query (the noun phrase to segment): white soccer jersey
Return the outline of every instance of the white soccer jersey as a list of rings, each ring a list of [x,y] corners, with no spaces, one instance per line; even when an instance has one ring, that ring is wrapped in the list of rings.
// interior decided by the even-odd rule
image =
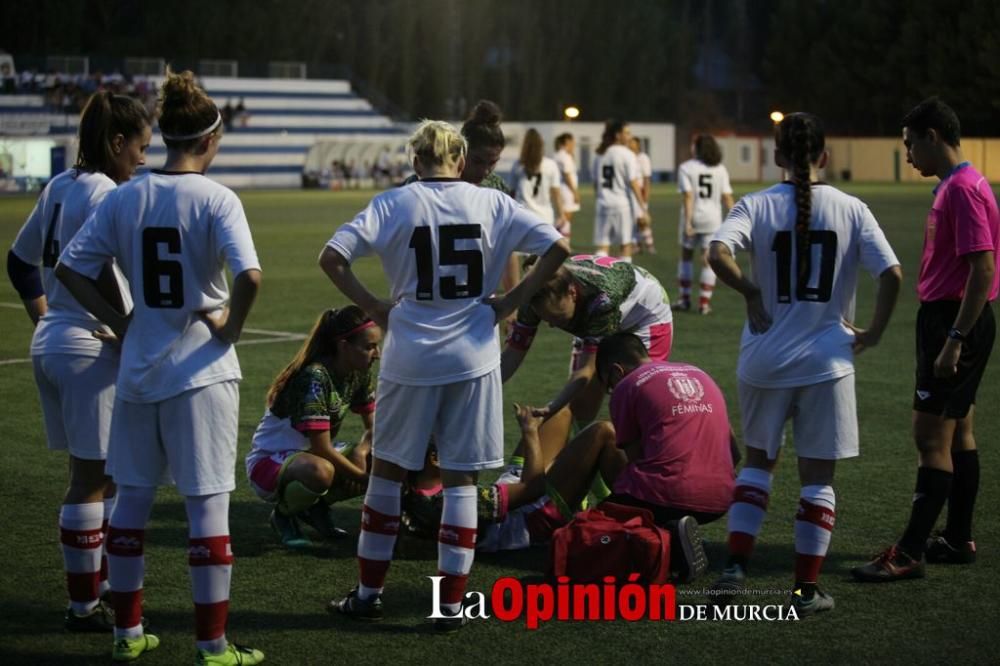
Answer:
[[[402,385],[441,385],[481,377],[500,365],[500,351],[492,308],[481,302],[495,291],[509,256],[514,250],[543,255],[561,236],[553,227],[500,192],[451,179],[427,179],[380,194],[350,222],[340,228],[327,245],[351,262],[372,252],[380,256],[394,303],[380,363],[380,378]]]
[[[555,154],[553,158],[558,167],[561,178],[561,183],[576,188],[578,185],[578,178],[576,161],[573,155],[564,149],[560,149]]]
[[[597,195],[596,204],[598,208],[611,208],[623,211],[631,211],[633,197],[630,182],[642,180],[636,155],[628,148],[622,145],[616,144],[608,147],[604,154],[597,157],[594,163],[594,181],[597,186]]]
[[[110,193],[59,259],[72,269],[93,278],[108,257],[115,257],[130,283],[135,309],[123,346],[117,392],[122,400],[139,403],[158,402],[192,389],[242,377],[234,346],[215,337],[198,312],[222,308],[230,297],[224,269],[227,264],[234,275],[260,267],[242,205],[234,192],[197,173],[172,173],[153,170],[126,183]]]
[[[733,193],[727,169],[721,164],[709,166],[696,159],[691,159],[682,163],[678,170],[678,190],[682,193],[692,192],[694,196],[692,216],[692,225],[697,234],[714,233],[722,223],[722,212],[721,195]],[[682,200],[679,220],[684,223],[684,208]]]
[[[760,388],[783,388],[816,384],[853,373],[853,334],[842,322],[854,320],[855,293],[859,265],[876,277],[899,262],[869,208],[863,202],[828,185],[813,184],[810,228],[811,273],[805,282],[797,278],[794,187],[787,182],[741,198],[712,240],[724,242],[734,254],[739,250],[749,251],[752,278],[761,288],[764,307],[774,320],[768,332],[754,336],[745,325],[737,371],[740,379]]]
[[[555,215],[551,200],[551,190],[559,187],[560,178],[558,166],[555,161],[547,157],[543,157],[537,174],[530,175],[525,172],[523,165],[519,162],[515,163],[512,173],[512,179],[516,200],[547,222],[554,223]]]
[[[637,161],[641,178],[652,178],[652,168],[650,156],[644,152],[639,152],[636,156]]]
[[[26,263],[42,267],[42,281],[49,311],[41,318],[33,334],[31,348],[32,356],[47,353],[60,353],[96,357],[118,358],[117,350],[93,337],[92,331],[104,326],[81,306],[54,275],[54,269],[62,249],[66,247],[107,193],[115,188],[115,182],[102,173],[70,169],[52,179],[41,194],[34,209],[19,233],[12,248],[15,254]],[[126,312],[132,307],[125,288],[119,280]]]

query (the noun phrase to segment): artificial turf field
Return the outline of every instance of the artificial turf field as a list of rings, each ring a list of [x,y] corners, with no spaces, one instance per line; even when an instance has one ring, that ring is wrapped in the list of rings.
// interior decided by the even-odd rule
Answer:
[[[880,345],[857,359],[857,387],[862,456],[842,463],[837,472],[837,524],[820,584],[836,598],[836,610],[798,622],[550,622],[531,632],[520,621],[478,620],[453,636],[434,636],[423,618],[430,613],[430,583],[425,576],[437,573],[434,543],[404,541],[387,579],[386,620],[374,626],[328,616],[323,606],[355,585],[357,570],[354,558],[360,503],[356,500],[334,507],[341,524],[351,530],[351,538],[303,552],[285,551],[267,526],[268,506],[253,495],[244,476],[242,459],[263,409],[265,388],[300,345],[291,339],[241,346],[240,456],[231,508],[231,532],[235,558],[228,637],[263,650],[272,664],[383,663],[592,663],[643,662],[996,663],[995,635],[1000,623],[997,582],[1000,578],[1000,454],[997,449],[1000,433],[1000,361],[995,353],[980,389],[976,429],[981,452],[982,476],[975,528],[979,561],[968,567],[929,567],[927,579],[880,586],[862,586],[851,581],[848,570],[897,537],[906,522],[915,476],[915,454],[910,435],[916,276],[932,182],[915,186],[851,185],[843,188],[868,202],[903,264],[905,282],[895,315]],[[0,286],[0,479],[2,546],[0,550],[0,664],[76,664],[108,662],[111,637],[65,634],[61,628],[65,594],[57,526],[58,507],[66,484],[66,457],[46,450],[39,404],[28,356],[31,327],[13,290],[5,279]],[[245,192],[242,196],[264,271],[263,286],[247,327],[305,334],[322,308],[347,304],[316,265],[317,254],[335,229],[366,204],[373,192]],[[145,614],[162,641],[159,649],[140,658],[143,664],[190,663],[194,655],[185,516],[182,498],[166,487],[160,491],[146,538]],[[675,312],[672,360],[690,361],[708,371],[724,389],[736,432],[740,434],[735,372],[743,307],[738,295],[719,284],[710,317]],[[769,511],[750,569],[752,588],[783,592],[749,598],[744,603],[783,604],[792,583],[793,525],[799,487],[793,455],[779,461]],[[517,431],[509,403],[545,404],[565,381],[570,338],[565,332],[541,330],[524,367],[505,387],[507,447],[513,449]],[[660,254],[637,259],[675,293],[677,195],[669,185],[654,188],[652,210]],[[487,592],[499,576],[534,576],[546,568],[546,549],[478,556],[467,589]],[[678,588],[678,604],[706,603],[698,591],[710,584],[724,563],[725,520],[703,527],[712,569],[703,579]],[[32,197],[0,198],[0,246],[9,247],[35,201]],[[588,252],[594,199],[587,193],[574,222],[574,250]],[[874,281],[859,280],[858,321],[864,327],[872,310]],[[356,267],[363,280],[385,294],[385,283],[376,260],[365,260]],[[360,420],[350,417],[340,435],[350,438],[360,435]],[[266,340],[270,336],[246,333],[243,341]]]

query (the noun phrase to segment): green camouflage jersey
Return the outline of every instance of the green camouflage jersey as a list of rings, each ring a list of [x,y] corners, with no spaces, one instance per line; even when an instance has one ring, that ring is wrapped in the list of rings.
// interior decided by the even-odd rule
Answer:
[[[514,196],[512,191],[502,177],[492,171],[479,185],[479,186],[500,191],[512,197]],[[399,186],[404,186],[415,182],[420,179],[416,174],[412,174],[403,181]]]
[[[564,329],[589,346],[594,345],[602,338],[621,331],[630,331],[647,340],[649,326],[673,322],[667,293],[657,280],[646,270],[629,262],[610,257],[599,257],[592,255],[578,255],[569,259],[564,266],[582,288],[581,297],[571,321]],[[517,323],[530,328],[538,327],[541,318],[527,305],[518,310]]]
[[[371,369],[352,373],[342,380],[335,379],[324,365],[317,362],[303,367],[290,379],[265,414],[253,438],[253,450],[280,451],[309,448],[308,432],[329,431],[333,437],[338,432],[349,410],[359,414],[373,413],[375,399],[374,382],[375,374]]]

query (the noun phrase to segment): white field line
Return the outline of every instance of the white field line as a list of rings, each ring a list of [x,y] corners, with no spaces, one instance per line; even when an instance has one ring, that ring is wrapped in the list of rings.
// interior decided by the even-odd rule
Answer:
[[[305,334],[283,331],[277,331],[265,329],[247,328],[243,328],[244,332],[253,334],[270,336],[270,338],[249,340],[242,340],[236,343],[236,346],[245,346],[283,342],[298,341],[304,340],[307,336]],[[32,358],[5,359],[0,360],[0,366],[17,364],[30,363]],[[14,308],[21,309],[23,305],[0,302],[0,307]]]

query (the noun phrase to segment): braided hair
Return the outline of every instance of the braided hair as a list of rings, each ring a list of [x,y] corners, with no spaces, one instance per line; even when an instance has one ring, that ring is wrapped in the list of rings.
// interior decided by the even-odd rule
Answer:
[[[791,180],[795,190],[796,217],[795,222],[795,236],[798,278],[800,283],[806,282],[811,271],[811,257],[809,237],[809,226],[811,215],[811,200],[810,171],[811,165],[818,161],[824,150],[825,138],[822,123],[819,118],[811,114],[800,112],[786,115],[776,129],[776,147],[779,154],[784,158],[791,173]]]

